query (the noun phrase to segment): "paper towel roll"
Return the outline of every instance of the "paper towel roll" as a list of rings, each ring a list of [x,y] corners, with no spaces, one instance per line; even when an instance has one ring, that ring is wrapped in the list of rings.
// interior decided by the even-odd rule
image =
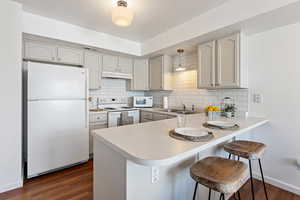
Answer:
[[[168,97],[166,96],[164,96],[163,99],[163,107],[164,109],[168,109],[169,107]]]

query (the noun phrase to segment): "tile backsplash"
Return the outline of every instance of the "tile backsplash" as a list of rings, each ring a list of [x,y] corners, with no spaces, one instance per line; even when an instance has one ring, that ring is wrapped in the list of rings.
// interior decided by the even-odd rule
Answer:
[[[189,89],[176,89],[172,91],[159,91],[139,92],[127,91],[127,84],[126,80],[118,79],[102,79],[102,88],[98,90],[90,90],[90,97],[92,97],[92,101],[90,104],[91,108],[96,106],[97,98],[122,98],[127,99],[127,101],[130,105],[130,97],[135,96],[154,96],[154,106],[162,106],[163,102],[163,97],[168,95],[169,99],[169,107],[181,107],[184,103],[189,110],[194,104],[199,111],[209,104],[216,105],[220,105],[224,97],[232,97],[234,100],[238,110],[238,112],[248,112],[248,89],[235,89],[213,90]]]
[[[96,106],[97,104],[97,98],[104,98],[102,97],[109,98],[123,98],[127,99],[127,102],[130,103],[130,97],[135,96],[143,96],[144,94],[144,92],[138,92],[128,91],[127,88],[127,81],[122,79],[103,79],[101,83],[101,89],[97,90],[90,90],[90,95],[88,95],[92,98],[92,102],[90,102],[90,106],[91,108]]]
[[[173,91],[164,91],[146,92],[145,95],[154,96],[154,102],[155,106],[161,106],[163,103],[163,97],[168,95],[169,99],[169,107],[181,107],[184,103],[189,110],[194,104],[197,109],[202,109],[206,106],[211,104],[214,105],[220,105],[223,98],[228,96],[233,98],[239,112],[248,112],[248,89],[231,89],[217,90],[209,91],[211,90],[191,89],[177,89]]]

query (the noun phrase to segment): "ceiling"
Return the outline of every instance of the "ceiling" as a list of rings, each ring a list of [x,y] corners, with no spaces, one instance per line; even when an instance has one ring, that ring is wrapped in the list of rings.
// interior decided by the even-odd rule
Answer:
[[[222,4],[228,0],[146,0],[128,0],[128,5],[134,9],[135,15],[132,25],[124,28],[115,26],[111,21],[111,8],[115,5],[117,0],[13,0],[23,4],[24,10],[31,13],[55,19],[94,30],[100,32],[106,33],[126,39],[141,42],[180,24],[190,20],[195,17],[200,15],[205,12]]]

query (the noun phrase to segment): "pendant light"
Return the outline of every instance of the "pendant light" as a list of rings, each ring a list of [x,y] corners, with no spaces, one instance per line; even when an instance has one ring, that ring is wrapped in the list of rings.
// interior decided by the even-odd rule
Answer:
[[[132,9],[127,7],[127,2],[123,0],[119,0],[117,3],[117,7],[114,7],[112,10],[112,19],[113,23],[117,25],[118,26],[125,27],[131,25],[133,18],[134,14]]]
[[[186,70],[184,56],[184,49],[177,49],[178,57],[178,65],[175,69],[175,71],[184,71]]]

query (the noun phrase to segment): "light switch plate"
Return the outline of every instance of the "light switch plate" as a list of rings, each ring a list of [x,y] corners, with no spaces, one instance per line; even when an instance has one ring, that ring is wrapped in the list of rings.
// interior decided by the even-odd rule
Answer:
[[[300,171],[300,158],[298,158],[297,163],[298,168]]]

